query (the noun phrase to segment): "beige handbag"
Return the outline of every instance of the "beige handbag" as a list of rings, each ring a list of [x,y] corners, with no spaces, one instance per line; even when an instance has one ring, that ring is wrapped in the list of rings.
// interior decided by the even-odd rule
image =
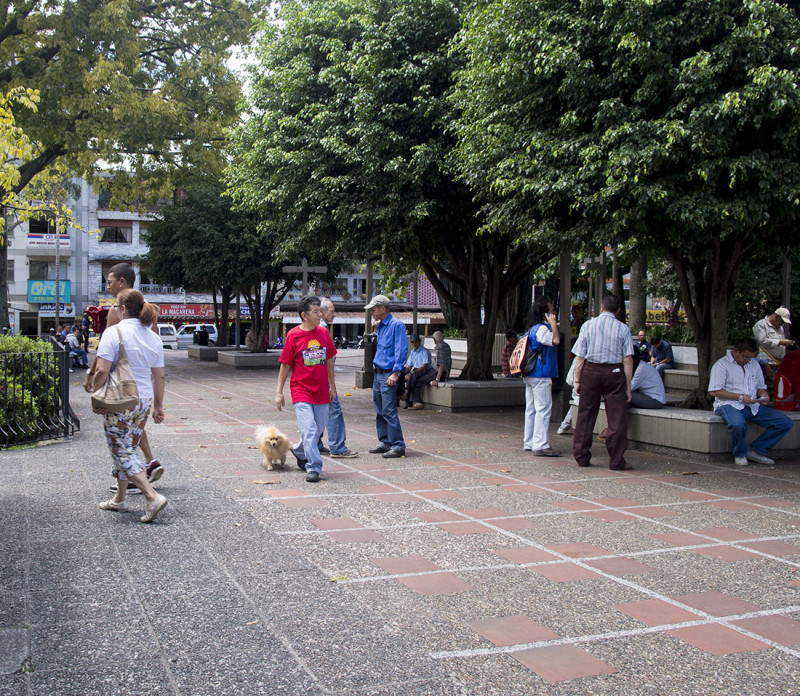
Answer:
[[[116,368],[109,374],[105,384],[91,394],[91,401],[93,409],[104,409],[108,412],[116,413],[134,409],[139,403],[138,390],[129,365],[121,332],[118,327],[115,327],[119,336],[119,354]]]

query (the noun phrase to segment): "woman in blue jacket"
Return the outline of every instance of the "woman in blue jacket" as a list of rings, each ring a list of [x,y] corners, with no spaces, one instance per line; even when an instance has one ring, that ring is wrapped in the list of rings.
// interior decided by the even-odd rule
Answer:
[[[553,305],[547,298],[539,297],[534,301],[531,312],[532,325],[528,332],[528,344],[531,350],[540,354],[534,362],[531,372],[523,378],[526,388],[526,404],[524,434],[524,449],[538,456],[554,457],[559,455],[551,449],[549,442],[549,426],[552,408],[552,379],[558,376],[557,351],[556,347],[561,341]]]

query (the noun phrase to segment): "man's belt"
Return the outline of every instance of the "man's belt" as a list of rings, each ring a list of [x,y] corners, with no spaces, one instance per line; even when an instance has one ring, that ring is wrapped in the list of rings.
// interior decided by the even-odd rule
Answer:
[[[373,364],[374,371],[379,374],[388,373],[390,373],[395,372],[391,369],[385,369]]]

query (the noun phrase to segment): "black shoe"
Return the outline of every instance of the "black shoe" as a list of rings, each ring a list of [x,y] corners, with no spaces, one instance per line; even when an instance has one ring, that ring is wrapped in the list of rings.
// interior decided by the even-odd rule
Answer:
[[[373,448],[369,450],[369,453],[376,454],[382,454],[388,452],[390,448],[383,445],[379,445],[378,447]]]
[[[294,449],[290,450],[297,460],[297,464],[298,468],[304,471],[306,471],[307,459],[301,457],[296,453]]]
[[[405,456],[405,449],[399,450],[401,449],[390,449],[383,453],[383,458],[399,458]]]
[[[330,452],[330,450],[326,447],[323,445],[318,448],[320,453],[323,454],[329,454]]]
[[[315,483],[320,481],[320,476],[319,472],[315,471],[308,471],[306,477],[306,482]]]

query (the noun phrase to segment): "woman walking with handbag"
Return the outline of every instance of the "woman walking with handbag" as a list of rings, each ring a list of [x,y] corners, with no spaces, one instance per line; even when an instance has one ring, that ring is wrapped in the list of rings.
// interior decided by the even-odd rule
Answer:
[[[143,296],[137,290],[127,289],[117,294],[115,306],[121,321],[104,332],[98,347],[92,382],[87,385],[87,391],[93,392],[93,411],[103,415],[106,437],[112,460],[112,476],[117,479],[117,491],[113,498],[99,504],[100,509],[124,512],[129,509],[125,497],[129,483],[136,485],[146,497],[146,510],[140,521],[153,522],[167,503],[167,499],[156,491],[148,482],[144,463],[137,454],[138,441],[152,407],[153,421],[160,424],[164,419],[163,399],[164,393],[164,360],[161,338],[150,329],[158,317],[155,308],[145,302]],[[124,388],[134,386],[125,383],[128,367],[138,395],[138,399]],[[123,384],[117,388],[117,377]]]
[[[526,405],[524,431],[524,449],[538,456],[554,457],[559,455],[551,449],[549,442],[549,426],[552,409],[552,378],[558,377],[558,364],[556,347],[560,342],[560,335],[552,303],[544,297],[539,297],[534,301],[531,312],[532,325],[529,330],[527,340],[531,351],[539,354],[533,363],[531,371],[523,380],[526,386]]]

